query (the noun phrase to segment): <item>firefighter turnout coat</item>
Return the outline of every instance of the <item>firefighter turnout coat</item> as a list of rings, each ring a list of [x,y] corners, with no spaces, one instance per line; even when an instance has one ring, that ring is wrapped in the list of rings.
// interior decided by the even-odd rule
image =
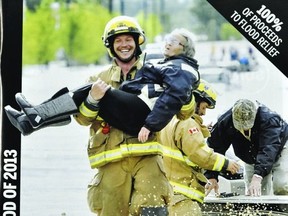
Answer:
[[[216,153],[210,148],[208,146],[205,141],[205,137],[209,136],[209,131],[206,126],[202,125],[202,118],[198,115],[194,114],[193,117],[182,121],[175,116],[173,118],[169,123],[159,134],[159,139],[163,146],[164,158],[164,165],[167,176],[174,190],[174,194],[181,194],[188,198],[201,203],[203,202],[205,194],[205,189],[204,187],[207,182],[207,180],[203,174],[203,169],[218,171],[226,170],[229,162],[224,155]]]
[[[115,128],[111,127],[102,119],[98,115],[98,111],[93,111],[87,108],[84,103],[80,107],[80,113],[75,116],[76,121],[80,124],[86,126],[90,125],[90,136],[88,148],[88,152],[91,168],[97,168],[111,162],[117,161],[129,156],[138,156],[156,154],[162,153],[158,142],[156,142],[156,137],[152,135],[148,141],[144,143],[140,143],[137,138],[137,137],[126,134],[119,130]],[[123,77],[121,72],[121,68],[113,62],[112,66],[96,75],[89,78],[88,82],[94,82],[99,78],[108,84],[115,88],[119,88],[122,82],[127,79],[133,79],[136,73],[142,66],[142,65],[139,59],[129,74],[128,73],[129,77]]]
[[[139,215],[142,207],[149,206],[165,206],[169,201],[172,194],[172,188],[165,174],[161,153],[161,145],[157,142],[155,134],[151,134],[147,142],[143,143],[139,142],[137,137],[126,134],[122,131],[108,125],[98,115],[98,111],[94,111],[85,106],[85,102],[79,107],[80,113],[74,118],[82,125],[90,126],[90,136],[88,146],[88,152],[91,168],[96,168],[96,174],[88,186],[88,203],[90,210],[98,215],[113,215],[117,216],[128,215]],[[119,87],[123,80],[134,78],[135,74],[142,66],[138,59],[138,61],[128,74],[129,77],[122,77],[121,68],[114,63],[106,70],[94,76],[90,77],[89,82],[96,81],[98,77],[108,84],[115,88]]]
[[[139,94],[140,98],[148,103],[147,100],[155,99],[156,103],[151,107],[152,111],[147,117],[144,126],[153,132],[161,130],[171,119],[175,114],[179,113],[183,118],[187,118],[187,114],[190,114],[195,102],[191,92],[199,85],[200,78],[198,70],[198,66],[196,60],[183,56],[176,56],[162,60],[157,65],[146,64],[143,68],[139,62],[135,66],[137,73],[129,73],[130,77],[129,79],[122,77],[120,68],[115,64],[106,71],[90,78],[89,82],[96,81],[99,77],[105,82],[113,87],[135,94]],[[150,141],[143,144],[138,142],[137,138],[125,134],[114,128],[107,128],[105,121],[94,121],[97,117],[98,111],[90,111],[83,102],[80,108],[80,114],[76,116],[76,120],[81,124],[88,125],[92,123],[91,128],[91,138],[88,150],[92,168],[96,168],[105,164],[122,158],[128,156],[136,156],[156,154],[162,154],[162,149],[153,137],[150,137]]]

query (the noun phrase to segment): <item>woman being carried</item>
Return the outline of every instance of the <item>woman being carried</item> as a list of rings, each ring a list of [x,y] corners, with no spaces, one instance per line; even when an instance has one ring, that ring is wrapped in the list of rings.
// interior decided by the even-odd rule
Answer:
[[[137,73],[134,80],[124,82],[119,90],[110,88],[109,83],[105,84],[100,80],[91,83],[72,91],[65,88],[56,93],[52,98],[36,106],[32,106],[21,93],[16,93],[16,99],[23,112],[18,111],[9,106],[5,106],[5,110],[8,117],[12,124],[24,135],[30,134],[36,130],[44,127],[56,125],[65,125],[71,121],[70,115],[80,112],[87,116],[91,111],[95,116],[95,112],[111,126],[118,128],[129,134],[135,135],[139,133],[138,137],[141,141],[145,141],[151,131],[154,132],[160,131],[171,119],[176,114],[180,111],[191,110],[191,106],[195,106],[192,92],[198,87],[200,78],[197,61],[193,58],[195,54],[195,48],[190,32],[185,29],[176,29],[165,37],[165,44],[163,53],[165,58],[156,64],[146,63]],[[99,88],[103,95],[99,97]]]

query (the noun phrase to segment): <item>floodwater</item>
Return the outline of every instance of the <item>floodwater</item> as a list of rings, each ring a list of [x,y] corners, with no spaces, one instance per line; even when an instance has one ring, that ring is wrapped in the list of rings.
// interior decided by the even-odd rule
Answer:
[[[86,192],[87,184],[96,172],[90,169],[86,151],[86,147],[88,139],[88,128],[79,125],[73,120],[69,125],[62,127],[52,127],[40,130],[28,136],[22,136],[21,181],[21,216],[88,216],[93,215],[89,210],[86,201]],[[287,78],[260,54],[255,50],[259,63],[259,69],[256,71],[236,73],[231,74],[230,80],[230,84],[217,82],[213,82],[218,93],[218,97],[216,109],[207,112],[205,119],[205,123],[215,122],[218,115],[233,105],[236,100],[243,97],[257,99],[279,113],[286,119],[288,119],[287,113],[288,107],[287,103],[288,83]],[[56,91],[65,86],[72,89],[84,83],[87,78],[103,67],[101,66],[95,66],[67,68],[58,64],[51,64],[48,68],[42,67],[25,67],[23,70],[23,89],[22,91],[28,100],[37,104],[51,97]],[[204,64],[209,58],[211,47],[216,48],[216,55],[220,56],[220,51],[223,46],[227,49],[233,45],[239,48],[240,52],[245,52],[249,44],[245,41],[240,43],[235,43],[231,42],[227,43],[219,42],[198,44],[196,48],[200,52],[195,56],[199,60],[199,64]]]

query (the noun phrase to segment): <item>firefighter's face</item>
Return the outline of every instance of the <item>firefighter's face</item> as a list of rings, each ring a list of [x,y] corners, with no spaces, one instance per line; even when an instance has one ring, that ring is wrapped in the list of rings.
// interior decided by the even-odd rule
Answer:
[[[118,36],[114,39],[113,47],[115,52],[120,59],[123,60],[131,58],[132,54],[133,55],[136,48],[136,45],[134,39],[131,35],[126,34],[122,34]]]
[[[209,104],[207,102],[204,101],[200,102],[200,103],[197,110],[196,111],[196,112],[198,115],[203,116],[206,114],[206,110],[209,106]]]
[[[167,57],[176,56],[181,54],[184,52],[184,48],[186,41],[186,40],[182,35],[174,34],[170,34],[166,36],[164,40],[165,42],[164,50],[163,53],[165,57]]]

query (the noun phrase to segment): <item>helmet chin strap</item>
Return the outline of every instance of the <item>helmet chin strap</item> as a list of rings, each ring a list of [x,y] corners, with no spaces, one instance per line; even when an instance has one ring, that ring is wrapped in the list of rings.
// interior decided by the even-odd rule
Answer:
[[[134,53],[128,58],[124,59],[119,57],[116,53],[114,54],[115,58],[116,58],[121,61],[121,62],[126,63],[130,62],[136,55],[135,56],[136,52],[134,50]]]
[[[200,102],[196,102],[196,105],[195,112],[198,116],[199,114],[200,106]]]

